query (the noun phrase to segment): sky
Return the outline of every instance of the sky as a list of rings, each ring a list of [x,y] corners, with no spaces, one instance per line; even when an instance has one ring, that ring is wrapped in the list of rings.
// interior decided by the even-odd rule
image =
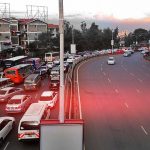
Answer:
[[[92,22],[96,22],[95,23],[100,26],[98,27],[103,29],[108,27],[113,28],[117,27],[121,30],[135,31],[133,30],[139,28],[144,28],[148,30],[150,30],[150,0],[144,0],[140,1],[134,0],[123,0],[125,1],[117,0],[63,0],[64,8],[64,14],[65,20],[67,20],[77,28],[79,28],[82,21],[84,21],[90,26]],[[59,12],[58,8],[59,0],[6,0],[0,0],[0,4],[5,3],[10,3],[10,11],[13,12],[13,11],[26,12],[26,5],[46,6],[48,7],[48,11],[50,23],[58,23],[58,17]]]

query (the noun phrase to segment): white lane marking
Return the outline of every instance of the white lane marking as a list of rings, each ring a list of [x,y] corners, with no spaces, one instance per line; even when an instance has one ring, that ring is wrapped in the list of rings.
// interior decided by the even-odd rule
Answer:
[[[142,125],[141,128],[146,135],[148,135],[148,133]]]
[[[140,93],[140,90],[138,89],[136,89],[137,93]]]
[[[118,89],[115,89],[115,92],[118,93],[119,93]]]
[[[8,146],[10,143],[11,142],[7,142],[7,143],[3,150],[6,150]]]
[[[132,73],[130,73],[131,76],[136,76]]]
[[[79,105],[80,119],[82,119],[82,112],[81,103],[80,92],[79,79],[79,70],[81,66],[82,65],[84,64],[80,64],[78,68],[77,69],[77,85],[78,97]]]
[[[142,83],[144,81],[138,78],[138,81]]]
[[[108,77],[108,82],[111,83],[111,81]]]
[[[103,72],[103,75],[106,76],[106,74],[107,73]]]
[[[129,108],[128,104],[126,102],[124,103],[127,109],[128,108]]]
[[[102,65],[101,67],[101,71],[103,71]]]

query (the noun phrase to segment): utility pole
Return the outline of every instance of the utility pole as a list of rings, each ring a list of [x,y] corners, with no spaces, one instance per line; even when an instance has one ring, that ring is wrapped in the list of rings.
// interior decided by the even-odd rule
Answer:
[[[111,42],[112,50],[112,55],[113,53],[113,46],[114,44],[113,33],[114,32],[112,28],[112,38]]]
[[[63,0],[59,0],[59,26],[60,42],[60,89],[59,104],[59,119],[60,123],[64,123],[64,22],[63,7]]]

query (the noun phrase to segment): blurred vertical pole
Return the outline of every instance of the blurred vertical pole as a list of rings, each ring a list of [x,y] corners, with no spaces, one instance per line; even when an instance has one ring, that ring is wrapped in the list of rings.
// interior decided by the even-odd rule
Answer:
[[[60,93],[59,100],[59,119],[60,123],[64,123],[64,22],[63,7],[63,0],[59,0],[59,26],[60,42],[60,91],[59,95]]]
[[[111,42],[112,48],[112,55],[113,53],[113,46],[114,44],[113,33],[114,32],[112,28],[112,38]]]

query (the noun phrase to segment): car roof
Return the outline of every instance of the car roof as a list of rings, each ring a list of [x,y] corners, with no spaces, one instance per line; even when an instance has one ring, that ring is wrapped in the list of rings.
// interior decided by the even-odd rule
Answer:
[[[43,96],[50,96],[55,92],[53,91],[45,91],[40,95]]]
[[[114,57],[109,57],[109,59],[114,59]]]
[[[10,99],[21,99],[25,97],[27,95],[15,95]]]

